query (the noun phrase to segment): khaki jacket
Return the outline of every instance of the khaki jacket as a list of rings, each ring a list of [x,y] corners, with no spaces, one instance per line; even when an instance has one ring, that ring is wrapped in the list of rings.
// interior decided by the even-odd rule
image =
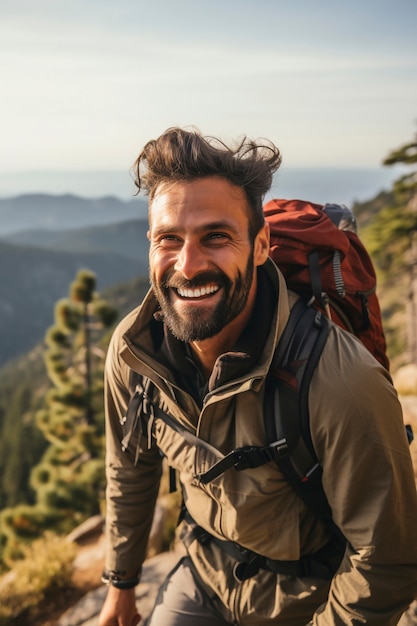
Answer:
[[[331,582],[310,578],[302,579],[274,574],[264,570],[245,582],[237,582],[232,575],[233,560],[212,543],[205,547],[196,541],[188,549],[199,576],[221,601],[221,612],[226,620],[247,626],[269,624],[315,624],[325,626],[363,623],[387,626],[396,622],[417,593],[417,503],[415,482],[398,399],[389,376],[357,339],[333,326],[312,380],[309,396],[310,425],[314,446],[323,470],[323,484],[335,520],[348,541],[345,557]],[[202,408],[176,381],[172,366],[155,352],[155,335],[150,329],[157,302],[150,291],[142,304],[119,324],[110,343],[106,365],[107,501],[107,569],[138,570],[143,562],[161,475],[161,452],[178,472],[187,509],[197,523],[217,538],[230,540],[272,559],[295,560],[319,550],[329,539],[328,531],[292,490],[274,463],[236,473],[232,468],[205,486],[194,477],[208,469],[218,458],[209,448],[193,446],[159,418],[152,425],[152,437],[132,438],[127,450],[123,452],[121,422],[126,414],[132,384],[131,371],[150,378],[158,390],[160,405],[188,430],[210,444],[222,455],[241,445],[264,445],[263,406],[264,384],[273,353],[289,315],[291,297],[276,266],[269,260],[262,269],[272,282],[276,307],[266,342],[256,363],[245,373],[220,384],[206,394]],[[218,361],[230,362],[236,355],[227,354]]]

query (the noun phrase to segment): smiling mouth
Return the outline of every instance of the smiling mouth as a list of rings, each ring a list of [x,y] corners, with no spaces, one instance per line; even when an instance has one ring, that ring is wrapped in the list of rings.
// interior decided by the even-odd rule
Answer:
[[[209,295],[211,295],[219,291],[220,287],[216,285],[212,285],[208,286],[204,286],[192,289],[188,288],[177,288],[176,291],[178,295],[182,298],[189,299],[194,299],[203,297]]]

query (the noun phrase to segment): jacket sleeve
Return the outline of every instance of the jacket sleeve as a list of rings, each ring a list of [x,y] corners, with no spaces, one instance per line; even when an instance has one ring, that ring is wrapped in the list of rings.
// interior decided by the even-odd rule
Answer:
[[[146,554],[148,539],[152,523],[162,470],[162,458],[156,445],[148,449],[147,445],[142,446],[136,465],[133,451],[129,449],[123,451],[121,443],[123,437],[121,421],[125,415],[130,397],[129,382],[130,370],[120,357],[118,347],[118,333],[117,329],[111,340],[106,360],[105,379],[106,450],[106,569],[139,573]]]
[[[389,375],[368,353],[358,341],[335,328],[331,334],[311,384],[309,401],[311,431],[317,453],[323,468],[323,485],[333,512],[333,518],[347,539],[347,549],[339,569],[331,583],[328,600],[315,614],[312,623],[316,626],[334,626],[365,623],[374,626],[387,626],[396,624],[417,593],[417,505],[416,488],[410,454],[403,422],[401,407]]]

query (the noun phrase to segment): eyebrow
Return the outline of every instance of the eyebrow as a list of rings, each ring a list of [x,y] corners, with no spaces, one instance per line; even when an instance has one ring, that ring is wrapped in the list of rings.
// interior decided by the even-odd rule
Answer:
[[[225,230],[230,231],[238,234],[239,230],[227,220],[222,220],[203,224],[195,229],[194,232],[198,233],[202,233],[214,231],[218,231]],[[154,230],[151,229],[151,235],[156,236],[167,233],[176,232],[183,232],[183,230],[172,227],[168,224],[169,225],[162,225]]]

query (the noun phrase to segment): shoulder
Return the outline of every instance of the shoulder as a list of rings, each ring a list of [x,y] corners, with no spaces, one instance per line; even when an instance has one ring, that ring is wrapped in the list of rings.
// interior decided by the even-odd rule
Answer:
[[[328,338],[323,350],[322,356],[319,362],[318,369],[319,378],[329,379],[334,381],[339,380],[348,386],[358,385],[362,387],[366,379],[372,380],[377,384],[393,389],[392,380],[389,373],[375,358],[356,336],[331,322]]]
[[[356,337],[332,324],[327,341],[311,382],[309,392],[310,427],[318,454],[324,453],[325,447],[335,445],[338,440],[340,445],[349,447],[355,442],[358,447],[366,448],[371,442],[389,446],[397,441],[403,451],[407,452],[401,406],[390,375]]]

